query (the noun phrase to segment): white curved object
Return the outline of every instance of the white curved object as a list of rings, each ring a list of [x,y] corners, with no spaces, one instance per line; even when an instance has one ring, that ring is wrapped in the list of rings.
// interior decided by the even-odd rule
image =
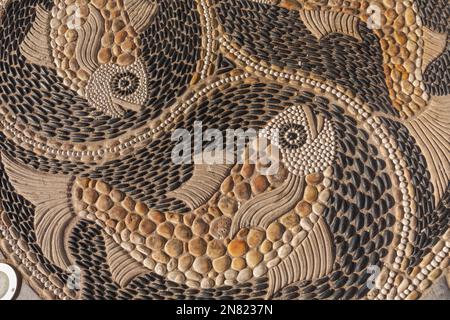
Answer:
[[[4,294],[0,296],[0,300],[11,300],[15,297],[16,293],[18,290],[18,279],[16,271],[9,265],[5,263],[0,263],[0,274],[5,274],[8,281],[7,282],[7,289]]]

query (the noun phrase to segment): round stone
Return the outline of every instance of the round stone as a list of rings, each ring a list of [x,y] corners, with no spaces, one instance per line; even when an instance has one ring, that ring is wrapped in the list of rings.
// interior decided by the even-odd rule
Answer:
[[[231,226],[232,221],[230,218],[223,216],[220,217],[215,219],[211,222],[211,225],[210,232],[213,237],[217,239],[225,239],[229,234]]]
[[[166,241],[164,238],[158,235],[152,235],[146,238],[146,246],[152,249],[153,250],[159,250],[163,248]]]
[[[115,202],[120,202],[124,199],[125,195],[121,192],[117,190],[112,190],[110,193],[110,195],[111,199]]]
[[[256,277],[260,277],[264,275],[268,272],[268,269],[266,265],[262,263],[255,267],[253,271],[253,275]]]
[[[245,282],[251,279],[253,275],[252,269],[246,268],[242,270],[241,270],[238,275],[237,277],[237,281],[243,283],[241,282]]]
[[[305,201],[302,201],[298,203],[295,209],[296,212],[303,218],[307,217],[311,212],[312,210],[311,204]]]
[[[215,281],[209,278],[206,278],[202,279],[200,283],[200,287],[204,289],[209,289],[214,287],[215,283]]]
[[[313,173],[308,175],[307,175],[305,179],[308,184],[312,185],[316,185],[323,181],[323,175],[320,173]]]
[[[213,260],[213,267],[216,272],[221,273],[225,272],[230,267],[231,261],[230,257],[226,256],[223,256],[219,258]]]
[[[183,250],[183,245],[182,241],[175,239],[172,239],[168,240],[165,246],[165,251],[169,256],[173,257],[177,257],[182,254]]]
[[[156,224],[160,224],[164,222],[165,220],[165,215],[158,211],[151,211],[148,215],[150,219],[156,223]]]
[[[134,200],[133,199],[129,197],[125,197],[125,198],[122,202],[122,206],[127,210],[130,212],[133,212],[135,208],[135,204],[136,204]]]
[[[296,213],[292,212],[288,214],[283,216],[280,220],[283,225],[287,228],[292,228],[298,225],[300,220],[300,217]]]
[[[111,192],[111,187],[107,184],[101,181],[98,181],[95,188],[96,188],[97,191],[102,194],[107,195]]]
[[[135,214],[128,214],[125,219],[125,221],[127,228],[131,231],[136,231],[141,221],[141,217]]]
[[[171,223],[167,222],[164,222],[157,227],[157,233],[161,236],[165,237],[167,239],[171,238],[173,234],[174,228],[174,227]]]
[[[101,195],[100,195],[96,203],[97,208],[102,211],[107,211],[113,207],[114,203],[108,195],[103,194]]]
[[[145,218],[143,218],[139,225],[139,229],[140,233],[144,235],[144,236],[148,236],[154,232],[156,228],[156,225],[150,220]]]
[[[304,200],[310,203],[311,203],[317,200],[318,195],[318,191],[317,188],[308,185],[305,189],[303,199],[304,197]]]
[[[240,201],[244,201],[249,199],[251,195],[251,190],[249,184],[245,182],[240,182],[242,183],[239,183],[235,186],[234,191],[236,198]]]
[[[183,255],[178,259],[178,267],[180,271],[184,272],[188,270],[192,265],[194,260],[194,257],[187,253]]]
[[[201,218],[196,218],[193,223],[192,228],[192,232],[196,235],[201,237],[202,236],[209,232],[209,227],[207,223]]]
[[[185,242],[188,242],[192,237],[192,233],[190,228],[184,225],[180,224],[175,227],[175,229],[174,233],[175,237]]]
[[[241,258],[242,257],[237,257],[232,260],[231,266],[233,270],[239,271],[245,268],[246,267],[246,263],[245,259]]]
[[[259,251],[255,250],[251,250],[247,253],[246,258],[247,264],[250,268],[254,268],[256,266],[262,261],[263,257],[263,256]]]
[[[263,254],[265,254],[271,251],[273,247],[273,246],[272,242],[268,240],[264,240],[262,244],[261,245],[260,249]]]
[[[284,231],[284,226],[277,222],[273,222],[275,223],[270,224],[268,228],[267,229],[267,237],[270,241],[274,242],[280,239],[281,239],[282,236]]]
[[[243,164],[241,170],[241,175],[245,178],[249,178],[253,175],[254,169],[254,164],[250,164],[246,163],[247,164]]]
[[[197,257],[194,261],[193,265],[193,269],[197,272],[201,274],[205,274],[209,272],[211,269],[211,262],[209,258],[205,257]]]
[[[135,210],[139,215],[143,216],[147,215],[148,211],[148,206],[141,202],[138,202],[135,206]]]
[[[224,196],[219,200],[218,205],[219,208],[224,215],[231,217],[235,214],[238,208],[238,206],[237,202],[233,199],[229,197]]]
[[[228,176],[223,182],[221,186],[221,191],[223,194],[227,194],[229,192],[233,190],[234,184],[233,180],[231,176]]]
[[[259,194],[263,192],[268,188],[269,184],[269,182],[265,176],[259,175],[258,175],[251,180],[251,188],[254,194]]]
[[[170,260],[170,257],[165,253],[161,251],[156,251],[152,252],[152,257],[155,261],[163,264],[167,264]]]
[[[188,244],[188,248],[190,253],[195,256],[197,257],[203,255],[206,251],[206,241],[201,238],[196,237],[196,238],[191,239]]]
[[[96,190],[89,188],[87,189],[85,189],[83,193],[83,201],[91,205],[95,204],[99,196]]]
[[[125,219],[126,215],[127,217],[127,212],[123,207],[119,206],[114,206],[109,212],[109,214],[111,218],[119,221]]]
[[[233,239],[228,245],[228,251],[232,257],[238,257],[242,256],[246,253],[247,249],[247,245],[245,241],[238,239]]]
[[[215,239],[208,243],[207,248],[206,254],[210,257],[214,259],[219,257],[225,254],[226,252],[226,248],[224,244],[220,241]]]
[[[255,229],[250,229],[248,234],[247,237],[247,242],[250,248],[254,248],[261,244],[262,242],[265,238],[265,233],[262,231]]]
[[[135,244],[138,245],[144,244],[145,240],[146,240],[143,236],[136,232],[132,232],[130,236],[130,241]]]

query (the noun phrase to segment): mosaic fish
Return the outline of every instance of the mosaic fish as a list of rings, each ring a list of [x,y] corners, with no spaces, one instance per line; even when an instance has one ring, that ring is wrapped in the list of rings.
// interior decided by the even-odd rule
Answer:
[[[157,7],[156,2],[143,0],[110,1],[102,0],[86,1],[82,0],[72,1],[56,0],[51,11],[47,11],[41,6],[36,6],[36,20],[21,45],[21,53],[32,63],[56,69],[58,75],[65,79],[64,83],[80,95],[86,98],[91,106],[104,113],[119,118],[126,110],[139,111],[147,98],[147,80],[146,67],[140,58],[140,40],[139,35],[148,25]]]
[[[106,27],[121,19],[135,48],[127,58],[114,54],[114,47],[102,64],[111,33],[95,30],[102,36],[92,51],[83,40],[83,32],[77,29],[76,44],[85,45],[75,59],[81,68],[86,51],[98,62],[75,88],[76,76],[61,67],[66,44],[48,56],[30,45],[36,37],[46,35],[42,21],[49,21],[55,37],[61,25],[70,26],[68,8],[74,1],[56,2],[51,13],[37,6],[35,19],[19,48],[29,64],[45,63],[65,79],[65,85],[113,120],[83,118],[87,138],[70,126],[75,114],[66,115],[53,135],[45,131],[60,120],[21,112],[8,85],[0,87],[2,124],[1,161],[1,230],[5,241],[0,244],[5,250],[53,281],[49,290],[60,298],[247,298],[288,299],[415,298],[448,267],[449,239],[449,95],[432,95],[418,107],[405,99],[408,83],[415,85],[413,102],[424,96],[420,68],[398,74],[387,71],[400,66],[393,51],[404,51],[408,44],[398,40],[388,51],[378,33],[366,27],[367,19],[342,5],[342,1],[237,1],[109,1],[76,1],[80,8],[89,8],[78,24],[91,29],[96,18]],[[138,109],[149,96],[135,99],[114,97],[108,87],[119,93],[124,80],[146,88],[145,76],[154,66],[145,63],[139,35],[144,28],[151,28],[153,38],[181,39],[180,33],[172,37],[162,24],[149,25],[157,12],[162,20],[176,20],[175,25],[201,24],[202,34],[192,36],[192,52],[197,52],[194,44],[202,43],[196,68],[186,76],[189,87],[156,116],[140,119],[122,111]],[[260,151],[253,143],[246,146],[244,164],[178,165],[169,158],[176,142],[170,137],[175,128],[193,132],[194,121],[201,121],[206,128],[225,132],[228,128],[257,129],[269,146]],[[425,46],[426,36],[420,32],[420,40],[405,62],[418,59],[417,68],[430,56],[435,60],[443,51],[442,36],[435,32],[436,47]],[[408,30],[422,29],[412,1],[402,7],[385,0],[387,21],[394,14],[412,23]],[[57,275],[75,265],[82,266],[81,291],[70,290]],[[171,60],[157,67],[159,76],[177,61],[181,66],[176,71],[183,74],[182,50],[167,49]],[[277,172],[267,173],[267,164],[253,155],[262,150],[266,157],[279,163]],[[379,268],[374,287],[367,286],[371,267]],[[108,139],[88,125],[94,121],[109,134]],[[350,1],[345,5],[364,8],[370,2]],[[69,18],[56,27],[53,14]],[[177,86],[179,81],[167,84],[159,94]],[[118,8],[105,17],[103,8]],[[0,72],[13,67],[2,61]],[[21,83],[0,73],[9,83]],[[119,115],[129,122],[122,129]],[[395,22],[385,28],[403,29]],[[390,81],[398,76],[402,79],[397,85]],[[274,150],[280,151],[277,159],[271,158]],[[63,138],[56,134],[69,127]],[[25,233],[31,222],[31,236]],[[113,31],[114,40],[122,29]]]

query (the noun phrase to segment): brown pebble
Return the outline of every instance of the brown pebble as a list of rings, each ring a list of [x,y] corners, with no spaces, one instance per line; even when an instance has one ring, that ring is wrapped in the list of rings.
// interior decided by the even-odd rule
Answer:
[[[83,191],[83,201],[87,203],[87,204],[94,205],[97,200],[99,195],[98,194],[94,189],[89,188]]]
[[[102,194],[98,199],[96,204],[98,209],[103,211],[107,211],[112,208],[114,204],[110,197],[104,194]]]
[[[158,211],[151,211],[148,216],[149,216],[149,218],[157,224],[160,224],[164,222],[165,220],[165,215]]]
[[[237,202],[233,199],[225,196],[219,200],[218,205],[219,208],[223,214],[230,217],[234,215],[234,214],[237,210],[238,206]]]
[[[135,208],[136,203],[135,202],[132,198],[128,197],[125,197],[125,198],[122,202],[123,207],[130,212],[133,212]]]
[[[223,182],[221,186],[221,191],[223,194],[227,194],[229,192],[233,190],[234,184],[233,180],[231,176],[228,176]]]
[[[194,259],[190,254],[187,253],[183,255],[178,259],[178,267],[180,271],[184,272],[186,271],[192,266]]]
[[[280,220],[283,225],[287,228],[292,228],[298,225],[300,220],[300,217],[296,213],[292,212],[288,214],[283,216]]]
[[[120,55],[119,56],[117,59],[117,64],[121,65],[122,66],[128,66],[134,63],[135,59],[136,58],[132,55],[128,53],[124,53]]]
[[[125,219],[126,215],[127,217],[127,212],[123,207],[119,206],[114,206],[109,212],[109,214],[112,219],[119,220],[119,221]]]
[[[275,223],[270,224],[266,231],[267,235],[267,237],[270,241],[274,242],[280,239],[281,239],[282,236],[284,231],[284,226],[277,222],[273,222]]]
[[[208,243],[207,248],[206,254],[210,257],[214,259],[215,258],[217,258],[225,254],[226,250],[226,248],[224,244],[221,241],[217,240],[213,240]]]
[[[254,229],[250,229],[249,232],[247,236],[247,242],[250,248],[254,248],[261,244],[265,237],[265,233],[262,231]]]
[[[107,184],[101,181],[98,181],[96,185],[96,189],[99,193],[107,195],[111,192],[111,187]]]
[[[182,252],[183,254],[183,244],[180,240],[174,239],[172,239],[168,241],[165,246],[165,250],[168,255],[172,257],[178,257]]]
[[[231,263],[231,259],[227,256],[223,256],[214,260],[213,261],[213,267],[215,271],[219,273],[223,273],[225,271],[229,268]]]
[[[154,232],[156,228],[156,226],[151,220],[144,218],[139,225],[139,230],[144,236],[148,236]]]
[[[271,241],[267,240],[264,240],[262,244],[261,245],[260,249],[263,254],[265,254],[271,251],[273,246]]]
[[[317,200],[318,195],[318,191],[317,188],[308,185],[305,189],[303,199],[311,203]]]
[[[217,239],[225,239],[229,234],[231,226],[232,220],[227,217],[223,216],[213,220],[211,223],[210,232],[213,237]]]
[[[198,238],[198,237],[190,240],[188,244],[188,248],[190,253],[195,256],[199,256],[203,255],[206,251],[206,243],[202,238]]]
[[[211,270],[211,262],[209,258],[207,257],[198,257],[194,260],[193,265],[193,270],[201,274],[205,274]]]
[[[243,164],[242,168],[241,169],[241,175],[245,178],[249,178],[253,175],[254,169],[254,164],[250,164],[246,163],[248,164]]]
[[[174,227],[171,223],[167,222],[164,222],[157,227],[157,233],[162,236],[168,239],[172,237],[174,229]]]
[[[141,221],[141,219],[138,215],[134,214],[128,214],[125,219],[125,221],[127,228],[131,231],[135,231],[138,227]]]
[[[245,259],[241,258],[242,257],[237,257],[232,260],[231,266],[233,270],[239,271],[245,268],[246,266],[246,264]]]
[[[295,209],[296,212],[303,218],[308,217],[312,210],[311,204],[305,201],[302,201],[298,203]]]
[[[170,260],[170,257],[165,253],[161,251],[153,251],[151,257],[157,262],[159,262],[163,264],[167,264]]]
[[[166,241],[164,238],[158,235],[157,235],[154,234],[146,238],[146,246],[152,249],[153,250],[159,250],[163,248]]]
[[[254,268],[255,267],[262,261],[263,257],[263,256],[259,251],[255,250],[252,250],[247,253],[246,258],[247,264],[250,268]]]
[[[141,202],[137,202],[139,203],[136,203],[135,208],[136,213],[137,213],[142,216],[146,215],[148,212],[148,206]]]
[[[234,188],[234,192],[236,197],[239,201],[244,201],[249,199],[251,195],[251,189],[248,183],[244,182],[240,182],[242,183],[238,183]]]
[[[182,224],[175,226],[175,230],[174,233],[175,237],[185,242],[189,241],[192,237],[192,233],[190,228],[184,225],[180,225]]]
[[[195,235],[200,236],[202,236],[209,232],[209,227],[207,223],[201,218],[196,218],[193,223],[192,226],[192,231]]]
[[[108,48],[101,48],[98,53],[98,62],[102,64],[106,64],[110,62],[112,55],[111,50]]]
[[[268,188],[269,184],[269,183],[266,177],[261,175],[254,177],[251,182],[251,188],[254,194],[259,194],[263,192]]]
[[[237,257],[241,256],[245,254],[247,249],[247,245],[245,241],[237,239],[233,239],[228,245],[228,251],[232,257]]]
[[[188,226],[192,226],[193,223],[196,217],[195,214],[191,213],[184,215],[183,220],[184,223]]]
[[[315,185],[319,184],[323,179],[323,175],[320,173],[313,173],[308,175],[307,175],[305,179],[308,184]]]
[[[124,194],[121,192],[117,190],[112,190],[110,193],[110,195],[111,199],[115,202],[121,202],[124,198]]]

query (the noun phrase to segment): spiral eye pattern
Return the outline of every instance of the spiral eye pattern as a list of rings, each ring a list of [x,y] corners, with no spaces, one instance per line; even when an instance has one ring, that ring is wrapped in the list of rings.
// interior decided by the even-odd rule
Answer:
[[[281,156],[281,160],[288,170],[295,175],[306,175],[312,173],[324,171],[327,167],[331,165],[335,157],[335,146],[336,146],[334,129],[331,122],[319,115],[316,115],[308,106],[295,106],[289,108],[269,122],[266,128],[262,131],[261,136],[268,139],[276,146],[280,149]]]
[[[128,96],[134,93],[138,89],[139,85],[139,79],[134,73],[130,72],[125,72],[117,74],[112,78],[111,84],[111,90],[119,96]]]
[[[285,149],[290,149],[292,150],[299,149],[306,143],[307,139],[307,132],[305,126],[293,123],[283,125],[280,129],[280,146]]]

